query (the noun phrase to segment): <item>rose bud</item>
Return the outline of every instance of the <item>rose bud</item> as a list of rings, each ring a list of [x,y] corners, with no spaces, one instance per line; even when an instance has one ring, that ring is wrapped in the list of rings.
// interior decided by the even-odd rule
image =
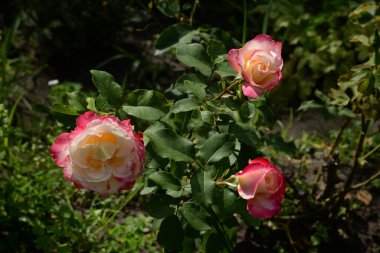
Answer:
[[[113,116],[107,116],[101,117],[92,112],[87,112],[77,117],[77,125],[74,130],[69,133],[64,133],[58,136],[51,147],[51,154],[56,165],[64,168],[63,170],[65,178],[74,184],[79,189],[83,188],[103,194],[115,193],[124,189],[130,189],[134,184],[137,178],[141,176],[145,154],[145,150],[141,134],[133,132],[133,127],[128,120],[121,121],[117,118]]]
[[[265,158],[258,158],[249,162],[249,165],[235,175],[238,181],[238,193],[243,199],[247,199],[247,209],[252,216],[258,218],[264,218],[268,219],[271,218],[281,210],[281,203],[284,197],[286,187],[284,178],[280,171],[275,167]]]
[[[240,49],[231,49],[228,54],[228,58],[231,66],[236,72],[241,73],[246,82],[243,84],[242,89],[245,96],[253,98],[257,98],[264,92],[273,88],[278,84],[282,77],[281,70],[283,66],[283,61],[281,57],[281,52],[282,46],[281,42],[275,41],[268,35],[262,34],[249,41]]]

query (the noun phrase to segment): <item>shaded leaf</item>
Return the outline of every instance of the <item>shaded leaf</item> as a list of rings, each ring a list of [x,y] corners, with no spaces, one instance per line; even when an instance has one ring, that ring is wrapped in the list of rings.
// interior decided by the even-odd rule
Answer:
[[[222,77],[222,78],[230,76],[236,76],[237,74],[232,68],[229,62],[221,62],[216,65],[215,71],[218,75]]]
[[[120,85],[115,82],[114,83],[114,79],[112,75],[104,71],[95,70],[91,70],[92,78],[94,84],[97,89],[98,89],[99,93],[105,97],[108,103],[116,107],[119,107],[122,103],[122,89]]]
[[[163,220],[161,224],[160,229],[157,235],[157,239],[158,243],[168,250],[174,250],[180,248],[184,239],[184,232],[182,228],[181,222],[178,219],[178,217],[173,215],[168,217]]]
[[[157,120],[164,116],[166,114],[161,111],[153,107],[143,106],[122,106],[123,110],[126,114],[145,120],[152,121]]]
[[[74,92],[67,93],[68,97],[68,100],[70,107],[78,112],[83,113],[86,111],[87,111],[87,105],[86,96],[82,93],[78,91],[74,91]]]
[[[186,65],[195,68],[203,74],[207,76],[211,76],[211,72],[212,64],[210,58],[206,52],[205,48],[200,44],[196,43],[191,43],[193,44],[188,44],[180,46],[177,49],[177,53],[176,53],[178,60],[179,60]]]
[[[180,161],[189,162],[193,161],[194,153],[193,144],[187,139],[181,136],[177,135],[174,131],[167,129],[162,129],[157,131],[145,131],[144,134],[147,135],[153,144],[155,150],[160,157],[171,159],[180,162]]]
[[[175,88],[184,93],[190,93],[194,94],[197,98],[202,99],[204,99],[206,96],[206,86],[204,83],[189,81],[191,80],[184,80],[183,83],[180,83],[176,84]]]
[[[175,113],[190,111],[195,109],[198,107],[199,107],[200,102],[198,99],[192,98],[186,98],[177,101],[172,108],[172,112]]]
[[[210,230],[211,228],[207,221],[208,214],[207,213],[203,208],[196,203],[192,202],[185,202],[179,209],[182,215],[186,220],[193,228],[197,230],[202,231]]]
[[[168,190],[179,190],[181,189],[181,185],[180,181],[171,174],[171,173],[163,171],[159,171],[149,175],[149,177],[148,178],[157,184],[163,189]]]
[[[176,203],[177,201],[176,199],[169,196],[165,194],[155,194],[144,206],[144,210],[151,216],[155,218],[164,218],[174,214],[175,209],[172,205]]]
[[[245,123],[237,122],[236,123],[232,123],[229,128],[229,132],[237,137],[239,141],[251,146],[255,146],[261,143],[260,139],[255,130],[249,123]]]
[[[156,0],[154,1],[156,5],[156,6],[165,16],[173,18],[178,18],[180,14],[180,7],[179,0]]]
[[[155,48],[156,46],[156,50],[155,55],[161,54],[171,49],[171,48],[175,48],[179,45],[190,43],[192,39],[198,32],[198,30],[194,30],[191,26],[183,24],[177,24],[170,26],[163,31],[160,35],[156,43]]]
[[[207,164],[218,162],[223,158],[227,157],[233,153],[235,145],[235,141],[230,135],[226,134],[216,134],[207,140],[197,154],[198,157]]]
[[[74,110],[65,105],[59,104],[55,104],[51,107],[51,111],[56,120],[65,125],[65,126],[74,127],[76,124],[76,119],[79,114]]]
[[[194,173],[190,180],[192,192],[195,199],[202,205],[206,207],[208,206],[212,203],[214,190],[215,188],[215,184],[210,172],[202,170],[199,170],[195,173]]]

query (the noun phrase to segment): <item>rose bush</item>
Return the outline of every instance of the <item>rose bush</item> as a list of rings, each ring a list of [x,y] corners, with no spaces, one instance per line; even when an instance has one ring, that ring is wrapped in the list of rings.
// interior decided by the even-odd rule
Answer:
[[[142,134],[134,133],[133,128],[129,120],[125,120],[121,121],[117,118],[113,116],[105,116],[101,117],[93,112],[87,112],[77,117],[77,126],[71,133],[64,133],[58,136],[51,147],[51,153],[56,165],[64,168],[64,176],[78,188],[85,188],[89,190],[98,192],[102,194],[115,193],[121,190],[131,188],[138,177],[142,175],[142,170],[145,154],[145,150],[142,138]]]
[[[249,165],[236,174],[238,181],[238,193],[243,199],[247,199],[247,209],[251,215],[257,218],[271,218],[281,210],[281,203],[284,197],[286,187],[284,178],[280,171],[265,158],[258,158],[249,161]]]
[[[281,70],[283,66],[283,61],[281,57],[281,52],[282,46],[281,42],[275,41],[268,35],[262,34],[249,41],[240,49],[231,49],[228,54],[228,58],[231,66],[236,72],[241,73],[246,82],[243,84],[242,89],[245,96],[253,98],[257,98],[264,92],[274,87],[278,84],[282,77]]]
[[[51,112],[61,123],[72,126],[78,125],[73,132],[63,134],[57,138],[52,148],[52,155],[57,165],[63,167],[66,178],[80,188],[85,188],[105,194],[131,187],[141,172],[145,152],[140,136],[134,134],[128,121],[121,121],[130,116],[144,133],[147,156],[143,179],[127,196],[148,195],[143,209],[150,215],[162,220],[156,241],[168,251],[179,251],[187,241],[201,240],[201,245],[191,244],[188,250],[192,252],[232,252],[236,243],[237,222],[236,213],[247,224],[252,224],[256,218],[272,218],[281,208],[281,202],[284,197],[285,183],[281,173],[265,159],[256,159],[240,173],[234,174],[245,167],[248,153],[263,153],[261,148],[271,143],[276,146],[276,151],[281,152],[280,144],[286,145],[279,135],[263,131],[275,121],[266,99],[249,101],[233,94],[232,88],[241,83],[240,75],[235,79],[236,74],[229,66],[225,49],[236,47],[234,40],[226,44],[214,34],[211,39],[203,29],[193,30],[195,38],[186,40],[176,46],[176,57],[184,64],[199,73],[182,75],[171,88],[164,92],[143,89],[129,90],[116,82],[111,74],[98,70],[91,70],[92,80],[99,93],[98,97],[89,97],[79,92],[68,93],[68,105],[54,104]],[[257,96],[280,79],[282,62],[280,54],[281,44],[262,34],[241,49],[230,52],[230,63],[235,60],[231,58],[236,52],[235,63],[248,69],[241,68],[243,77],[254,79],[255,84],[250,92],[250,83],[245,83],[243,89],[248,96],[254,91]],[[163,43],[162,39],[169,38],[178,32],[193,28],[174,25],[161,35],[157,45]],[[252,56],[244,66],[237,60],[253,48]],[[240,181],[239,192],[248,202],[248,206],[236,193],[237,181]],[[191,227],[197,233],[188,237],[185,227]],[[215,242],[220,246],[220,250],[214,250]],[[112,116],[100,117],[95,112]],[[169,46],[159,48],[169,51]],[[232,191],[224,185],[235,187]],[[92,111],[76,117],[88,110]]]

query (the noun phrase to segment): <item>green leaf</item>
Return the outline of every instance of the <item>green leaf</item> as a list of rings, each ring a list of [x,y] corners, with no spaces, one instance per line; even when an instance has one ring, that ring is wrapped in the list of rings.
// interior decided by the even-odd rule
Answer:
[[[222,233],[218,233],[214,231],[208,231],[203,237],[201,248],[201,252],[225,253],[227,253],[231,252],[231,250],[228,245],[228,243]]]
[[[122,106],[123,110],[126,114],[145,120],[152,121],[157,120],[164,116],[166,114],[161,111],[155,108],[146,106]]]
[[[176,86],[177,85],[181,83],[185,83],[183,82],[188,81],[196,83],[205,83],[207,82],[207,78],[200,74],[184,74],[178,78],[176,82]]]
[[[208,215],[206,211],[198,204],[193,202],[185,202],[179,209],[182,215],[186,220],[193,228],[197,230],[202,231],[210,230],[211,228],[208,224],[207,219]]]
[[[181,189],[181,185],[180,181],[171,174],[171,173],[163,171],[159,171],[149,175],[149,177],[148,178],[157,184],[163,189],[168,190],[175,190],[177,191]]]
[[[56,120],[66,126],[73,127],[76,125],[76,119],[79,114],[74,110],[65,105],[59,104],[55,104],[51,107],[51,111]]]
[[[239,111],[241,117],[247,119],[253,118],[254,117],[256,113],[256,109],[255,105],[249,102],[245,102],[241,107]]]
[[[271,146],[272,146],[272,148],[278,152],[282,152],[286,153],[290,155],[294,155],[296,151],[296,147],[293,141],[287,142],[285,141],[279,133],[275,134],[268,135],[267,140],[267,144]]]
[[[236,138],[240,141],[248,145],[252,146],[256,146],[260,143],[260,139],[255,130],[249,123],[245,123],[237,122],[236,123],[232,123],[229,128],[229,133],[234,134]]]
[[[242,46],[240,42],[235,39],[227,32],[219,28],[211,28],[210,30],[210,34],[212,37],[214,39],[221,42],[225,47],[226,49],[235,48],[239,48]]]
[[[149,138],[153,144],[155,150],[160,157],[171,159],[180,162],[180,161],[189,162],[193,161],[194,154],[194,150],[192,142],[185,138],[176,134],[174,131],[167,129],[162,129],[154,132],[148,131],[144,132]]]
[[[87,109],[91,111],[97,112],[96,103],[95,99],[91,97],[89,97],[86,99],[87,105]]]
[[[177,217],[173,215],[166,218],[162,221],[159,232],[158,231],[157,239],[158,243],[168,250],[175,250],[181,247],[181,245],[184,239],[184,232],[181,223]]]
[[[97,70],[91,70],[92,78],[94,84],[97,89],[98,89],[99,93],[105,97],[108,103],[116,107],[119,107],[122,103],[122,89],[120,85],[115,82],[114,83],[114,79],[112,75],[106,72]]]
[[[170,109],[170,105],[165,96],[161,93],[157,91],[146,90],[140,89],[142,90],[136,90],[128,94],[126,100],[128,104],[123,106],[123,110],[126,114],[142,119],[152,121],[157,120],[164,116]]]
[[[156,7],[160,10],[160,12],[164,14],[165,16],[173,18],[178,18],[180,14],[180,7],[179,0],[155,0]]]
[[[95,101],[96,105],[96,108],[100,111],[113,111],[114,107],[108,102],[106,97],[104,95],[100,94],[96,99]]]
[[[215,190],[215,199],[213,203],[213,209],[218,216],[218,217],[222,218],[227,217],[233,213],[235,212],[235,206],[237,199],[236,195],[231,190],[226,187],[223,188]]]
[[[155,194],[144,206],[144,210],[151,216],[155,218],[164,218],[170,216],[174,214],[175,208],[170,205],[176,204],[177,200],[165,194]]]
[[[375,77],[373,73],[371,72],[368,73],[368,78],[363,82],[359,85],[358,90],[360,92],[366,95],[368,95],[372,94],[375,90]]]
[[[222,62],[218,64],[217,63],[215,71],[218,75],[222,77],[222,78],[230,76],[236,76],[237,74],[233,69],[229,63],[227,62]]]
[[[355,43],[359,43],[363,45],[364,46],[368,46],[366,47],[370,46],[369,39],[368,37],[362,34],[358,35],[354,35],[351,39],[350,42]]]
[[[199,107],[200,102],[198,99],[192,98],[186,98],[177,101],[172,108],[172,112],[175,113],[190,111],[195,109],[198,107]]]
[[[75,91],[73,92],[67,93],[68,97],[68,100],[70,107],[80,113],[85,113],[83,112],[87,111],[87,105],[86,96],[80,92],[79,91]]]
[[[175,24],[163,30],[163,31],[160,35],[155,45],[156,49],[155,55],[158,55],[163,53],[171,49],[171,48],[175,48],[180,45],[186,44],[191,42],[192,38],[199,33],[198,30],[194,30],[191,26],[183,24]]]
[[[179,60],[186,65],[192,67],[196,68],[199,71],[204,75],[209,76],[211,75],[212,63],[204,47],[200,44],[196,43],[191,43],[193,44],[189,44],[183,45],[177,48],[177,53],[176,53],[178,60]]]
[[[213,196],[215,187],[215,183],[212,177],[210,172],[202,170],[199,170],[195,173],[194,173],[190,180],[191,187],[193,196],[195,200],[196,200],[202,205],[206,207],[212,204]]]
[[[225,60],[227,51],[225,47],[222,43],[215,40],[210,40],[207,48],[207,52],[211,57],[214,63],[214,64],[219,63]]]
[[[199,131],[208,136],[209,132],[211,128],[214,123],[213,113],[209,111],[201,111],[197,109],[192,112],[192,116],[188,125],[188,128],[192,130],[193,131],[197,132]]]
[[[233,153],[235,145],[235,141],[230,135],[226,134],[216,134],[207,140],[197,154],[198,157],[207,164],[215,163],[220,161],[221,159],[229,156]]]
[[[350,98],[344,91],[335,89],[331,89],[329,95],[330,100],[330,104],[335,105],[341,106],[345,106],[350,102]]]
[[[183,81],[185,82],[176,84],[175,88],[184,93],[190,93],[194,94],[197,98],[202,99],[204,99],[206,96],[206,90],[205,90],[207,86],[205,84],[201,83],[194,82],[189,80],[185,80]]]
[[[299,111],[303,111],[303,112],[307,111],[311,109],[318,109],[324,107],[320,104],[319,104],[313,100],[308,100],[310,101],[303,101],[297,110]]]
[[[165,114],[169,112],[170,108],[170,104],[167,100],[165,96],[161,93],[157,91],[140,89],[132,92],[127,95],[126,102],[129,106],[145,106],[154,108],[159,110],[165,113]]]
[[[379,31],[377,28],[375,31],[374,41],[373,45],[375,54],[375,65],[376,67],[380,65],[380,40]]]

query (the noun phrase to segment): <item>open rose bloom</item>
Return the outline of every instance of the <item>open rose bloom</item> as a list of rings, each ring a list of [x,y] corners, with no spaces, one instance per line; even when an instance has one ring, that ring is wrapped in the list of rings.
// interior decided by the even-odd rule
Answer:
[[[257,218],[264,218],[268,219],[271,218],[281,210],[281,203],[284,197],[286,185],[285,184],[285,180],[283,176],[277,168],[271,165],[269,161],[263,158],[258,158],[249,162],[249,165],[235,175],[238,180],[238,193],[243,199],[247,199],[247,209],[251,215]]]
[[[51,147],[51,153],[56,165],[64,168],[64,176],[78,188],[84,188],[104,194],[115,193],[121,190],[131,188],[134,184],[137,178],[141,176],[145,154],[145,150],[141,134],[133,133],[133,127],[128,120],[121,121],[117,118],[113,116],[107,116],[101,117],[92,112],[87,112],[77,117],[77,125],[75,129],[69,133],[64,133],[58,136]]]
[[[282,43],[277,41],[274,41],[271,36],[262,34],[249,41],[240,49],[231,49],[228,54],[228,58],[231,66],[236,72],[241,73],[246,82],[243,84],[242,89],[245,96],[253,98],[257,98],[264,92],[272,88],[278,84],[282,77],[281,70],[283,66],[283,61],[281,57]]]

